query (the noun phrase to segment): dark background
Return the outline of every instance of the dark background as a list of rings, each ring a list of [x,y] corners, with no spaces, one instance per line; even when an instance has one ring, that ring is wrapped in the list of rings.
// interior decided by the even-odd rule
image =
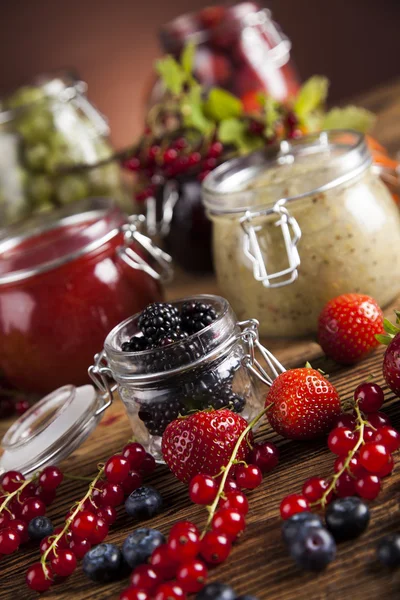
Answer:
[[[211,4],[208,0],[42,0],[1,0],[2,13],[0,27],[0,88],[2,92],[29,79],[37,73],[62,67],[75,67],[82,78],[89,82],[89,96],[109,118],[115,144],[120,146],[131,141],[139,132],[145,97],[150,84],[152,63],[159,52],[157,32],[161,24],[182,13],[198,9]],[[399,75],[400,47],[400,0],[261,0],[261,4],[270,8],[274,16],[293,43],[293,54],[302,78],[318,73],[327,75],[331,81],[330,100],[337,102]]]

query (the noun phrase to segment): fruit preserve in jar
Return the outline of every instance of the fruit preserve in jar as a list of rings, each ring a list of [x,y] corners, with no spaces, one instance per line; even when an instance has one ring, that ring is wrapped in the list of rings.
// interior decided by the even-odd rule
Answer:
[[[260,333],[269,336],[305,336],[316,332],[318,315],[325,303],[333,297],[348,292],[356,292],[373,296],[383,308],[400,293],[400,212],[388,189],[371,167],[372,160],[363,135],[353,131],[330,131],[305,137],[293,142],[284,141],[277,147],[227,162],[213,171],[204,181],[203,200],[213,224],[214,261],[220,288],[231,304],[240,319],[252,316],[260,321]]]
[[[110,402],[112,398],[110,379],[114,380],[129,417],[135,437],[157,460],[161,460],[161,438],[168,424],[177,418],[198,410],[227,408],[239,414],[249,421],[259,413],[265,400],[265,393],[259,386],[260,381],[270,386],[273,378],[254,360],[254,348],[259,349],[274,377],[284,368],[258,341],[258,323],[254,319],[239,323],[233,310],[225,299],[217,296],[202,295],[166,304],[148,307],[145,311],[129,318],[114,328],[106,338],[103,352],[96,356],[95,364],[89,371],[101,390],[109,392]],[[166,319],[169,323],[180,322],[175,331],[169,331],[164,338],[157,338],[154,325],[163,329]]]
[[[89,199],[76,204],[74,210],[66,207],[44,217],[33,219],[20,226],[6,229],[7,236],[0,240],[0,369],[10,383],[29,392],[49,392],[64,384],[82,385],[88,381],[87,370],[92,361],[93,354],[102,344],[111,328],[149,303],[161,298],[160,275],[155,269],[155,259],[166,269],[169,257],[156,248],[137,228],[135,217],[128,218],[109,199]]]
[[[186,43],[193,41],[196,46],[194,65],[194,76],[206,87],[218,86],[230,91],[242,99],[245,105],[256,102],[256,93],[262,91],[281,101],[296,93],[299,86],[299,80],[290,56],[291,44],[274,21],[269,10],[260,8],[258,4],[251,2],[243,2],[232,6],[214,6],[206,8],[197,13],[183,15],[162,27],[160,36],[163,50],[179,58]],[[160,91],[156,87],[153,94],[154,101]]]

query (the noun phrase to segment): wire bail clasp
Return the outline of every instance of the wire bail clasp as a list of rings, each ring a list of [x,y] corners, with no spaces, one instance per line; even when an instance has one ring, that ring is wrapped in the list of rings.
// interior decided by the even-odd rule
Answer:
[[[281,287],[294,282],[298,276],[298,268],[300,264],[300,259],[297,246],[301,238],[301,230],[295,218],[292,216],[284,205],[285,200],[280,200],[272,208],[253,212],[247,211],[240,220],[241,226],[245,234],[243,240],[243,250],[245,254],[250,260],[252,264],[254,278],[262,283],[264,287],[273,288]],[[269,216],[267,215],[278,215],[278,219],[275,224],[276,227],[280,227],[282,234],[288,262],[288,268],[272,273],[268,272],[258,238],[257,233],[262,229],[263,225],[255,225],[251,222],[256,218]]]
[[[103,413],[113,402],[113,394],[117,388],[117,383],[112,384],[110,380],[112,380],[112,373],[109,367],[104,351],[94,356],[94,365],[89,366],[88,373],[95,386],[106,400],[102,406],[98,408],[95,414],[97,416]]]
[[[247,346],[249,351],[242,359],[243,365],[247,368],[263,383],[270,387],[275,379],[282,373],[287,370],[268,349],[260,343],[258,329],[259,323],[255,318],[250,320],[239,322],[238,324],[242,331],[240,336]],[[268,370],[263,367],[256,356],[256,349],[260,352],[267,366]]]

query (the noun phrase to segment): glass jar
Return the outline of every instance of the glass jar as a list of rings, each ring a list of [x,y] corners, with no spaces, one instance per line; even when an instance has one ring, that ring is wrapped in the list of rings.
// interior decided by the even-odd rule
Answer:
[[[85,94],[87,87],[84,82],[78,81],[66,74],[53,77],[39,77],[33,85],[21,87],[10,96],[0,101],[0,222],[2,226],[17,222],[33,214],[44,212],[80,199],[92,196],[111,196],[123,203],[124,197],[118,164],[112,163],[90,169],[73,170],[75,165],[91,165],[110,157],[113,151],[108,139],[109,128],[104,118],[89,101]]]
[[[400,213],[388,189],[373,170],[371,156],[362,134],[351,131],[331,131],[308,136],[292,142],[283,141],[278,147],[227,162],[213,171],[204,181],[203,200],[213,224],[214,261],[220,288],[231,304],[240,319],[253,316],[260,321],[260,334],[268,336],[298,337],[316,333],[319,312],[328,300],[343,293],[354,292],[372,295],[383,308],[400,293]]]
[[[10,383],[29,392],[48,392],[64,384],[82,385],[88,381],[87,370],[92,361],[93,354],[103,342],[110,329],[122,320],[142,309],[149,303],[160,300],[163,294],[160,283],[163,278],[155,269],[155,261],[159,261],[163,276],[169,274],[169,257],[153,245],[150,240],[138,231],[138,218],[128,218],[110,199],[89,199],[8,229],[7,236],[0,241],[0,369]]]
[[[291,43],[272,19],[271,12],[252,2],[244,2],[231,6],[215,6],[203,9],[199,12],[183,15],[164,26],[159,34],[164,51],[178,57],[187,43],[192,40],[196,45],[194,65],[194,76],[206,87],[218,86],[226,89],[243,99],[244,103],[249,102],[254,104],[257,93],[262,91],[281,101],[296,93],[299,87],[299,79],[290,56]],[[153,90],[152,101],[157,101],[162,93],[159,85]]]
[[[230,408],[249,421],[258,414],[264,404],[265,393],[256,386],[259,379],[268,386],[272,383],[272,378],[285,369],[272,355],[258,343],[257,321],[238,322],[233,310],[225,299],[217,296],[203,295],[174,302],[173,305],[179,307],[186,301],[199,301],[211,304],[218,314],[217,320],[199,332],[165,347],[139,352],[124,352],[120,349],[123,343],[139,332],[138,323],[139,314],[129,318],[114,328],[106,338],[103,351],[95,357],[95,364],[90,370],[90,374],[102,393],[107,392],[112,402],[112,389],[109,380],[114,380],[120,396],[125,405],[135,437],[158,461],[162,461],[161,448],[162,435],[168,424],[180,415],[188,414],[192,411],[210,408]],[[272,377],[261,366],[254,354],[255,347],[261,351]]]

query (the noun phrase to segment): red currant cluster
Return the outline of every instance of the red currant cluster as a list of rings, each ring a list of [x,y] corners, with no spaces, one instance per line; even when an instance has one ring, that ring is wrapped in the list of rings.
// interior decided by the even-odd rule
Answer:
[[[167,542],[154,550],[147,564],[138,566],[133,572],[130,579],[131,586],[121,593],[120,600],[184,600],[188,594],[199,592],[206,585],[208,568],[223,562],[228,558],[234,541],[246,528],[245,518],[249,508],[248,501],[241,488],[251,490],[259,486],[262,480],[262,474],[271,470],[277,465],[279,456],[277,448],[270,443],[255,444],[249,456],[249,464],[235,461],[236,454],[245,435],[251,430],[249,426],[239,438],[229,462],[218,476],[214,477],[202,473],[194,476],[189,485],[189,496],[194,503],[207,506],[209,517],[204,530],[201,534],[195,524],[187,521],[178,522],[171,529]],[[230,472],[234,473],[234,477],[230,476]]]
[[[141,486],[143,477],[152,473],[156,466],[154,458],[138,443],[130,443],[123,448],[121,455],[117,454],[109,458],[105,465],[100,467],[97,475],[90,484],[87,492],[83,498],[69,510],[66,516],[64,525],[55,529],[53,534],[43,539],[40,546],[41,554],[41,561],[34,564],[28,569],[26,576],[27,585],[32,589],[41,592],[46,591],[52,585],[55,576],[62,577],[69,577],[77,567],[77,559],[81,559],[90,549],[92,545],[102,543],[108,534],[109,526],[113,524],[117,516],[116,507],[124,502],[125,497]]]
[[[45,515],[47,506],[55,500],[56,490],[62,481],[63,475],[57,467],[48,467],[31,479],[27,479],[18,471],[8,471],[0,479],[2,494],[0,498],[0,556],[10,554],[18,550],[19,546],[27,542],[29,538],[28,531],[28,526],[31,520]]]
[[[301,494],[292,494],[282,500],[280,510],[282,518],[287,519],[297,513],[309,510],[314,507],[324,509],[335,496],[340,498],[357,495],[365,500],[374,500],[381,490],[381,479],[392,472],[394,465],[392,453],[400,448],[400,433],[391,426],[389,418],[383,412],[378,412],[384,402],[384,393],[380,386],[372,383],[364,383],[357,387],[354,394],[354,413],[343,413],[338,417],[335,428],[330,432],[328,439],[328,447],[337,457],[334,464],[334,475],[330,479],[314,477],[305,482]]]

